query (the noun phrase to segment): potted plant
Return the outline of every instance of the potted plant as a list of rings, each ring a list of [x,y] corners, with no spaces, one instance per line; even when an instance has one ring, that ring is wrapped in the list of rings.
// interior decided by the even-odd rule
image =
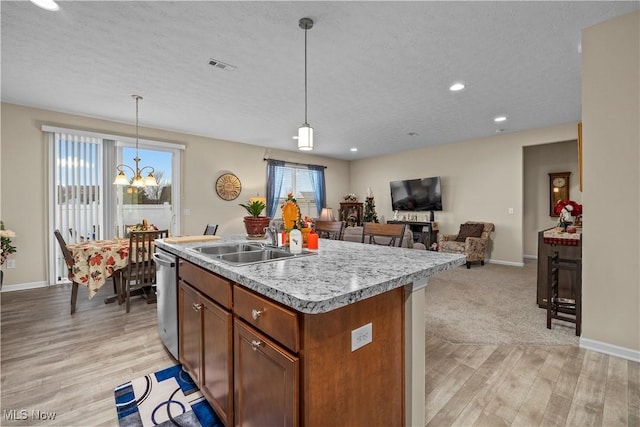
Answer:
[[[253,200],[246,204],[238,204],[247,211],[248,215],[244,217],[244,223],[249,238],[264,238],[265,234],[264,229],[269,226],[270,218],[266,216],[259,216],[266,207],[265,203],[260,200]]]

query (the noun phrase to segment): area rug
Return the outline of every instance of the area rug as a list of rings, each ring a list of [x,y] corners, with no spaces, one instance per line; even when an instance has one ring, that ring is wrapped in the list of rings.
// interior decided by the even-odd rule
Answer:
[[[114,392],[118,419],[120,427],[176,426],[193,427],[223,427],[222,423],[188,374],[182,370],[181,365],[176,365],[131,381],[116,387]]]
[[[509,266],[487,263],[483,266],[473,265],[470,270],[463,266],[437,274],[430,278],[426,291],[425,313],[426,335],[435,335],[453,343],[464,344],[521,344],[544,345],[578,345],[578,339],[575,335],[575,325],[567,322],[554,321],[550,330],[546,326],[546,310],[539,308],[536,302],[537,282],[537,265],[535,260],[527,260],[524,267]]]

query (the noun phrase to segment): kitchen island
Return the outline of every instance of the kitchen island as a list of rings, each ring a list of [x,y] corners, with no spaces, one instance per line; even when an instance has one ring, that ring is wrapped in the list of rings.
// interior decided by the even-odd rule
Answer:
[[[424,384],[425,358],[424,289],[430,276],[444,270],[464,264],[465,256],[322,239],[316,254],[298,258],[241,266],[232,266],[188,249],[204,243],[174,244],[158,241],[157,246],[182,258],[178,270],[180,293],[180,361],[188,365],[189,354],[183,352],[188,343],[198,344],[191,336],[188,316],[204,307],[218,323],[217,346],[229,350],[221,353],[214,343],[206,343],[209,333],[200,334],[200,353],[199,372],[218,363],[211,372],[228,375],[228,393],[216,383],[217,390],[206,395],[228,426],[251,422],[247,409],[287,413],[282,419],[283,425],[424,425]],[[206,245],[247,241],[241,236],[223,236],[220,242]],[[279,415],[274,418],[259,417],[256,422],[280,424]],[[267,358],[257,366],[252,353]],[[210,285],[202,285],[205,272],[210,275]],[[259,389],[268,390],[265,396],[256,398]],[[206,361],[208,353],[217,353],[211,362]],[[225,330],[232,337],[221,343]],[[216,288],[216,296],[206,295],[208,290]],[[272,369],[274,377],[263,377]]]

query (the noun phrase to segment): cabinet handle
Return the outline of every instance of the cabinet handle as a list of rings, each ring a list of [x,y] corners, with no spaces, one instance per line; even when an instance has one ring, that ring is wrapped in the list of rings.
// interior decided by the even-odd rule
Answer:
[[[202,308],[202,304],[198,303],[194,303],[193,302],[192,307],[194,311],[198,311]]]
[[[251,345],[253,351],[257,351],[259,348],[263,343],[260,341],[252,340]]]
[[[251,313],[251,315],[254,320],[258,320],[259,316],[260,318],[264,312],[263,310],[259,310],[253,309]]]

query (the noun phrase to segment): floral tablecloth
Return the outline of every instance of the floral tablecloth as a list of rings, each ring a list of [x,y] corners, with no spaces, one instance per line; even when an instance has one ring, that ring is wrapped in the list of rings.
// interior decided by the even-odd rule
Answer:
[[[129,245],[129,239],[115,239],[113,240],[102,240],[68,244],[67,246],[74,259],[74,265],[72,270],[73,280],[88,287],[90,300],[96,294],[102,285],[118,270],[126,267],[128,263]]]

